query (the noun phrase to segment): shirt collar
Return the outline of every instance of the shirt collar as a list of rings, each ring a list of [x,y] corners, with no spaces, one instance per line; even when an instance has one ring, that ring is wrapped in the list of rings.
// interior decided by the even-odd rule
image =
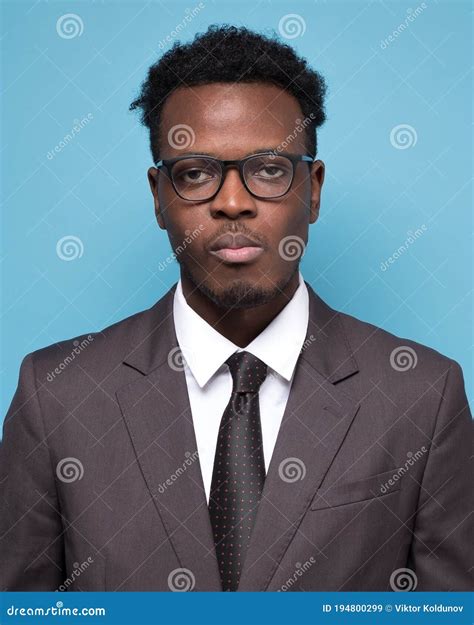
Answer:
[[[290,381],[306,336],[309,314],[309,297],[307,288],[300,271],[299,276],[299,285],[290,301],[261,333],[243,349],[250,352],[264,362],[268,367],[288,381]],[[201,389],[235,351],[243,350],[218,332],[189,306],[183,294],[181,280],[179,280],[174,296],[173,312],[176,335],[185,361]]]

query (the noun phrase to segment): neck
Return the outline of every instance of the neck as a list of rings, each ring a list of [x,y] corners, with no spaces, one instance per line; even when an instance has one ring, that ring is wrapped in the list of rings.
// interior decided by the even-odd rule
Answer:
[[[283,290],[279,292],[277,296],[269,302],[252,308],[244,309],[228,309],[220,307],[201,292],[189,279],[186,275],[181,272],[181,278],[183,293],[189,306],[218,332],[232,342],[242,348],[246,347],[250,342],[258,336],[291,300],[299,284],[299,274],[295,273]]]

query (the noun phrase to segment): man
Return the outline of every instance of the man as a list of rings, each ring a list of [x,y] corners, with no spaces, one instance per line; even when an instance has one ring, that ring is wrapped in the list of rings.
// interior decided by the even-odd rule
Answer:
[[[151,308],[93,334],[64,341],[27,355],[22,363],[18,388],[6,419],[1,455],[2,520],[1,587],[14,590],[268,591],[467,590],[471,585],[472,527],[468,460],[471,453],[472,427],[460,365],[433,350],[331,309],[302,278],[298,269],[310,227],[318,218],[325,166],[316,158],[316,128],[324,122],[324,81],[291,48],[242,28],[214,27],[188,45],[175,45],[151,70],[135,103],[148,127],[155,166],[147,170],[158,223],[166,231],[180,266],[181,280]]]

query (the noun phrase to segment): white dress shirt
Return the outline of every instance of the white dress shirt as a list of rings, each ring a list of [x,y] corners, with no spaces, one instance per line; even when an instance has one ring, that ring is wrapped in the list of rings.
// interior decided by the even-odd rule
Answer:
[[[192,309],[187,303],[182,290],[181,279],[177,284],[173,305],[174,323],[178,342],[184,358],[184,368],[203,482],[208,502],[211,485],[215,452],[220,422],[231,395],[233,383],[229,369],[225,362],[235,351],[249,351],[268,366],[268,374],[259,391],[260,412],[265,466],[267,472],[289,395],[295,367],[306,336],[309,313],[309,300],[307,288],[300,272],[298,287],[290,301],[263,331],[244,348],[240,348],[217,331]]]

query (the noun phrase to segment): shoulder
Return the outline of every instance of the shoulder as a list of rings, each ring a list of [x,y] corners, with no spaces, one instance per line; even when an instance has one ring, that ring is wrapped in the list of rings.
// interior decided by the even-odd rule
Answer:
[[[307,284],[310,295],[310,317],[328,339],[328,350],[333,346],[357,364],[362,393],[367,392],[375,384],[389,396],[394,392],[400,400],[402,395],[412,401],[431,388],[435,389],[435,394],[441,394],[449,378],[457,380],[459,385],[463,386],[463,374],[459,363],[436,349],[405,336],[398,335],[348,313],[337,310],[330,306]],[[340,344],[345,344],[343,350]]]
[[[23,360],[22,369],[26,363],[31,363],[36,373],[36,377],[40,383],[51,382],[59,377],[71,379],[71,369],[77,375],[79,369],[82,373],[87,372],[99,380],[107,375],[122,362],[133,349],[135,345],[151,334],[153,329],[168,312],[174,291],[174,287],[151,307],[125,318],[98,331],[89,332],[56,342],[27,354]],[[68,376],[61,375],[69,370]]]
[[[462,368],[457,361],[431,347],[404,336],[400,336],[375,325],[345,313],[337,312],[338,317],[344,330],[345,335],[356,360],[363,369],[374,379],[385,383],[386,388],[393,390],[403,388],[408,395],[421,393],[431,386],[435,387],[438,393],[442,393],[448,381],[456,383],[462,388],[464,384]]]

